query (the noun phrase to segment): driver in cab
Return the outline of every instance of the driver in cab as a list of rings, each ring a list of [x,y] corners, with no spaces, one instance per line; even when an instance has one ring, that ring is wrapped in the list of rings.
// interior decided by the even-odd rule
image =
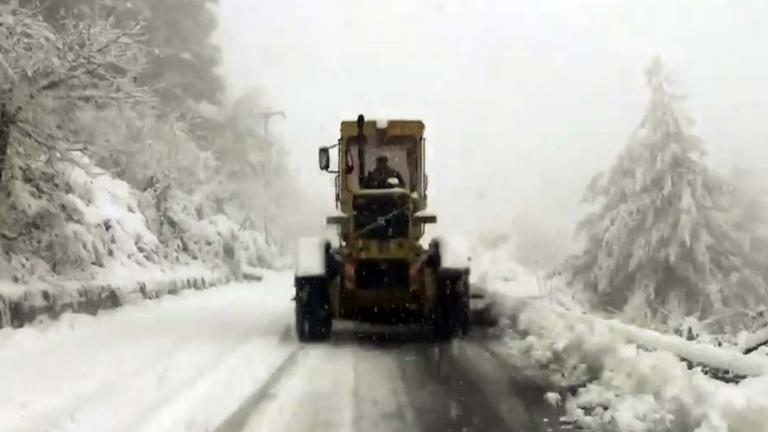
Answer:
[[[376,158],[376,167],[368,173],[366,178],[365,185],[367,189],[378,189],[399,188],[404,187],[405,184],[402,176],[399,172],[388,165],[388,160],[387,156],[381,155]]]

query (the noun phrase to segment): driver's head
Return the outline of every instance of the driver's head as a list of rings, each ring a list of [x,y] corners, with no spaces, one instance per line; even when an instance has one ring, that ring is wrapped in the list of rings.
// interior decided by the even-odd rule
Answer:
[[[383,168],[388,166],[388,160],[387,156],[383,155],[376,157],[376,166],[379,168]]]

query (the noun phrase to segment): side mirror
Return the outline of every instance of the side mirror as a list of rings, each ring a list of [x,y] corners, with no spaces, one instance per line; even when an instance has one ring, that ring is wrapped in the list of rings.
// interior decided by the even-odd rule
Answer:
[[[433,214],[429,213],[424,213],[420,212],[416,214],[415,213],[414,218],[416,223],[427,224],[432,224],[437,223],[437,216]]]
[[[325,147],[320,147],[318,154],[319,166],[322,171],[328,171],[330,167],[330,155],[329,148]]]
[[[342,214],[338,214],[340,215],[336,215],[328,216],[326,218],[326,224],[329,225],[341,225],[349,221],[350,217],[348,215]]]

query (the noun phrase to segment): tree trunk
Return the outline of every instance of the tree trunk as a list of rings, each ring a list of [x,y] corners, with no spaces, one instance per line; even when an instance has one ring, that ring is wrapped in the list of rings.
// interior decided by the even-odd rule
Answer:
[[[7,109],[5,104],[0,104],[0,182],[2,182],[7,167],[6,165],[10,139],[10,130],[11,116]]]

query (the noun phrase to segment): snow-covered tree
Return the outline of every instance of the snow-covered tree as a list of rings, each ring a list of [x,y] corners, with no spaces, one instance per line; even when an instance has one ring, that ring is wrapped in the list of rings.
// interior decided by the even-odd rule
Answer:
[[[149,95],[135,84],[135,80],[144,65],[145,49],[135,40],[141,36],[137,25],[126,29],[114,29],[109,21],[79,22],[68,20],[58,32],[45,23],[36,12],[12,4],[0,6],[0,87],[0,138],[0,175],[4,178],[13,168],[14,159],[23,165],[30,161],[43,161],[52,168],[57,162],[76,162],[71,154],[86,151],[95,143],[83,142],[77,116],[87,110],[98,110],[136,100],[145,100]]]
[[[248,124],[258,116],[243,103],[226,116],[216,105],[222,92],[220,78],[213,77],[217,52],[208,39],[215,24],[207,0],[194,0],[182,8],[191,20],[166,27],[162,23],[176,19],[177,8],[163,8],[160,2],[141,0],[135,2],[74,0],[40,3],[34,0],[0,1],[0,277],[55,273],[61,276],[110,265],[115,259],[137,263],[184,262],[194,258],[211,264],[225,260],[265,266],[276,260],[276,248],[266,242],[260,222],[251,230],[243,222],[263,220],[261,207],[249,205],[256,202],[275,210],[272,200],[260,185],[281,149]],[[148,26],[132,24],[137,17],[147,18]],[[222,199],[217,207],[214,196]]]
[[[17,0],[31,8],[39,5],[44,18],[50,24],[56,26],[66,18],[82,20],[92,17],[115,20],[120,27],[140,20],[146,22],[146,38],[142,43],[149,49],[147,66],[139,76],[140,83],[155,88],[164,105],[175,110],[186,109],[197,103],[220,104],[224,91],[223,80],[216,70],[220,60],[220,48],[211,40],[217,24],[215,10],[216,0],[128,0],[59,0],[46,2],[37,0]]]
[[[72,201],[88,195],[87,187],[75,181],[75,172],[98,172],[87,156],[103,143],[91,140],[85,131],[93,126],[82,121],[87,113],[103,112],[111,107],[147,103],[150,99],[149,93],[134,83],[144,63],[145,48],[136,41],[141,37],[139,25],[117,30],[108,20],[82,21],[66,21],[56,30],[44,22],[37,12],[18,6],[15,1],[0,6],[0,244],[12,262],[17,256],[36,256],[56,265],[79,267],[99,261],[89,250],[110,242],[104,232],[93,238],[83,226],[87,219],[81,207]]]
[[[215,142],[211,149],[220,165],[217,180],[208,186],[210,200],[218,204],[220,210],[224,211],[238,221],[246,221],[246,226],[260,230],[274,231],[274,224],[296,199],[298,192],[294,177],[288,167],[286,149],[272,136],[268,136],[265,128],[266,113],[260,93],[252,88],[233,100],[227,107],[220,112],[215,122]]]
[[[583,252],[566,261],[566,270],[592,294],[599,305],[632,313],[702,314],[707,315],[730,306],[749,307],[765,302],[765,283],[751,269],[742,244],[734,237],[728,216],[728,186],[704,162],[705,151],[700,139],[691,132],[692,121],[680,107],[684,98],[669,91],[669,80],[659,59],[655,59],[647,70],[647,82],[650,92],[650,100],[641,122],[611,168],[593,178],[582,199],[595,207],[577,227],[587,240]]]
[[[729,179],[734,186],[734,201],[733,211],[734,225],[742,238],[747,249],[753,256],[767,260],[768,244],[768,203],[765,198],[768,191],[768,178],[761,168],[749,168],[742,166],[736,166],[729,174]]]

